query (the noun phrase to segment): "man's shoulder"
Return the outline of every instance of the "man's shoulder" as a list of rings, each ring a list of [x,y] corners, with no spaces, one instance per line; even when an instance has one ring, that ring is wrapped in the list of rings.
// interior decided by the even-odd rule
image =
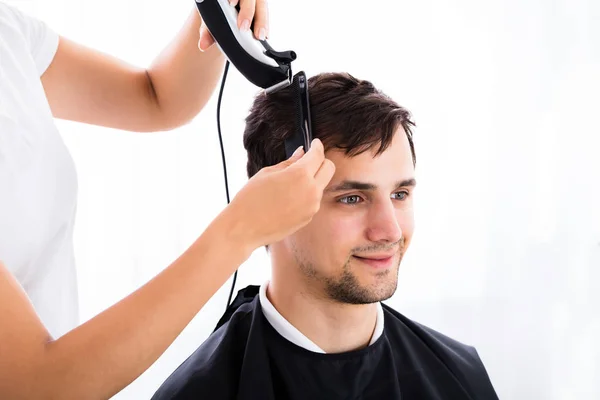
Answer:
[[[386,318],[386,324],[389,322],[396,324],[400,324],[404,329],[407,329],[418,338],[427,344],[441,347],[453,353],[469,357],[478,357],[474,346],[464,343],[449,336],[439,331],[408,317],[396,310],[386,304],[382,304]]]
[[[165,399],[177,399],[181,400],[197,398],[199,393],[212,398],[231,398],[235,396],[234,390],[237,386],[238,375],[246,349],[247,340],[257,303],[253,298],[247,298],[244,302],[231,305],[218,323],[214,331],[167,379],[153,396],[152,400]]]
[[[493,387],[486,369],[475,346],[460,341],[432,328],[407,317],[389,306],[383,304],[384,312],[386,316],[386,323],[392,325],[391,329],[401,335],[403,341],[411,341],[410,345],[421,346],[441,361],[460,381],[467,382],[478,392],[493,393]],[[401,340],[398,338],[393,338],[388,335],[389,340]]]

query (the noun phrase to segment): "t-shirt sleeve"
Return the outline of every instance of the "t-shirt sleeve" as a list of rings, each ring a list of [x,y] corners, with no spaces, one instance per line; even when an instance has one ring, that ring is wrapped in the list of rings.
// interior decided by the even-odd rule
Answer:
[[[6,11],[11,14],[16,25],[21,32],[28,46],[28,49],[34,61],[37,71],[40,76],[44,73],[52,61],[58,48],[59,40],[59,35],[45,22],[26,13],[15,7],[0,3],[0,12]]]

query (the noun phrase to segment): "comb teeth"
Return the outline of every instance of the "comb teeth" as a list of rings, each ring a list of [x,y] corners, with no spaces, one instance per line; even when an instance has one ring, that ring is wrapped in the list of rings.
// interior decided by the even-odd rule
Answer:
[[[302,93],[299,82],[301,74],[306,83],[306,79],[302,71],[294,76],[291,86],[292,99],[294,111],[293,118],[294,118],[293,131],[289,137],[285,140],[286,155],[288,159],[298,147],[305,145],[304,135],[305,137],[305,123],[302,104]]]
[[[303,114],[301,100],[302,102],[301,96],[302,94],[300,89],[299,78],[298,73],[294,78],[293,82],[292,91],[293,95],[294,111],[295,129],[294,133],[298,135],[299,138],[303,138],[302,132],[304,131],[303,120]],[[304,144],[303,139],[299,145]]]

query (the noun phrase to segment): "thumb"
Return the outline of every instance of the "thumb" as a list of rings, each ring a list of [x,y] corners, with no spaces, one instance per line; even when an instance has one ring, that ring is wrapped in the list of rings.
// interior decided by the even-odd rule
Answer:
[[[214,44],[214,39],[210,33],[203,21],[202,24],[200,28],[200,38],[198,43],[198,47],[200,51],[205,51],[209,48]]]

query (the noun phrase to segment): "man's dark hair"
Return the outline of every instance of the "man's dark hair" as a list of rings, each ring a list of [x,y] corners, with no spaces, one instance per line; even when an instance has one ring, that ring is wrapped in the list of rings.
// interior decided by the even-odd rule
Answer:
[[[411,126],[415,126],[409,112],[375,87],[371,82],[358,79],[347,73],[322,73],[308,79],[308,86],[313,136],[321,140],[326,150],[334,148],[345,150],[345,154],[351,157],[380,145],[376,154],[382,153],[389,146],[398,127],[402,125],[408,137],[414,166],[416,162]],[[284,140],[292,135],[294,127],[294,102],[291,97],[293,92],[289,87],[270,94],[261,93],[257,96],[246,119],[246,127],[244,133],[244,146],[248,153],[247,172],[249,178],[265,167],[281,163],[286,157]]]

